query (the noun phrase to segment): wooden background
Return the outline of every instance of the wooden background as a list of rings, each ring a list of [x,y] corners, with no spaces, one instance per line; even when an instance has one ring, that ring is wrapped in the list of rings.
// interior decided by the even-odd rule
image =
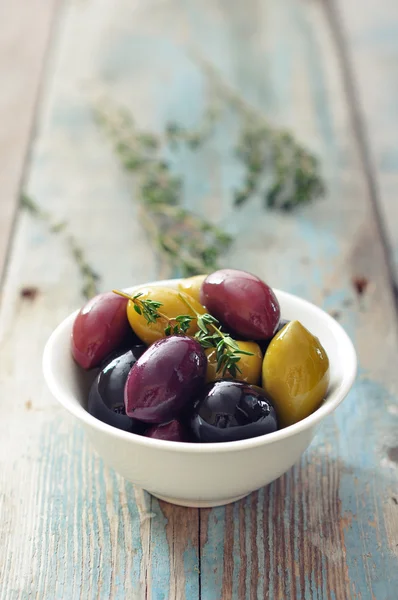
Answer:
[[[263,599],[394,600],[398,597],[398,350],[397,327],[398,245],[398,7],[396,0],[117,0],[28,0],[0,1],[0,264],[3,268],[0,321],[0,600],[150,599],[227,600]],[[40,358],[48,334],[70,311],[82,304],[81,275],[65,235],[51,233],[43,220],[35,218],[18,204],[23,189],[57,222],[66,221],[71,234],[101,278],[101,290],[157,279],[160,269],[138,219],[133,188],[92,119],[92,100],[102,93],[132,109],[142,125],[157,131],[172,117],[192,126],[199,122],[206,105],[206,81],[193,56],[197,53],[217,67],[229,83],[276,124],[287,125],[321,157],[329,193],[324,200],[291,216],[265,213],[255,200],[242,213],[232,210],[231,191],[241,176],[228,158],[232,132],[225,126],[215,140],[197,154],[182,152],[176,168],[186,176],[185,206],[208,215],[237,236],[226,262],[255,272],[273,285],[302,295],[337,315],[357,346],[360,362],[359,378],[349,398],[325,424],[301,462],[277,482],[233,505],[214,509],[184,509],[161,503],[117,477],[92,451],[81,430],[55,402],[44,385]],[[351,280],[365,276],[370,283],[360,298]]]

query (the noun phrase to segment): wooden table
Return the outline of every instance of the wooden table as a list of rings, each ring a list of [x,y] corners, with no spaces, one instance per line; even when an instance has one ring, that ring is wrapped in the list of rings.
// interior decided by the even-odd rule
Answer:
[[[398,596],[398,385],[397,294],[398,260],[398,5],[396,0],[301,0],[144,0],[70,0],[58,6],[56,0],[2,1],[0,42],[0,262],[3,268],[0,321],[0,599],[76,600],[98,599],[328,599],[395,600]],[[216,140],[198,153],[182,152],[175,167],[186,176],[186,206],[227,225],[237,238],[225,262],[253,271],[277,287],[300,294],[336,314],[356,344],[360,361],[359,377],[349,397],[324,426],[301,462],[274,484],[233,505],[210,510],[184,509],[159,502],[121,479],[94,454],[80,427],[55,403],[42,380],[41,355],[45,341],[58,322],[81,303],[81,270],[72,251],[74,242],[100,276],[101,290],[159,278],[160,266],[139,222],[133,187],[92,118],[92,100],[102,93],[128,106],[144,126],[158,131],[169,118],[181,117],[189,127],[200,121],[206,101],[206,86],[194,55],[202,55],[222,72],[226,82],[273,121],[289,127],[320,156],[329,192],[324,200],[289,216],[263,211],[255,199],[240,213],[232,208],[232,190],[240,176],[226,156],[232,134],[227,127],[218,131]],[[69,234],[51,232],[45,219],[35,217],[18,204],[22,189],[56,222],[66,221]],[[360,297],[352,281],[361,276],[370,283]]]

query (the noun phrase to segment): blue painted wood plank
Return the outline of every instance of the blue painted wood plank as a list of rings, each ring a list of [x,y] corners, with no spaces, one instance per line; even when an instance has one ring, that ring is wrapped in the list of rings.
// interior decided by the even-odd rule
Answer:
[[[124,598],[126,593],[135,598],[144,597],[146,582],[141,578],[140,569],[143,558],[143,549],[149,539],[150,520],[156,516],[149,513],[150,497],[146,494],[147,512],[144,505],[136,502],[136,492],[131,484],[125,482],[113,472],[109,473],[99,458],[93,454],[87,446],[84,434],[80,427],[65,427],[65,420],[63,416],[50,422],[44,429],[39,460],[41,480],[36,501],[36,509],[39,519],[39,527],[34,540],[33,554],[36,558],[37,580],[29,583],[31,587],[22,591],[44,598],[66,598],[76,599],[84,597]]]

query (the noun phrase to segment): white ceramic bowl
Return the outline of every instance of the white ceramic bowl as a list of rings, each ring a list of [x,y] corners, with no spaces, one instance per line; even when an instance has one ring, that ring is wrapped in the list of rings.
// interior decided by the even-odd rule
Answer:
[[[312,440],[317,426],[325,417],[335,410],[347,395],[355,379],[357,365],[356,354],[351,341],[340,325],[321,309],[304,300],[285,292],[275,290],[280,304],[283,318],[298,320],[319,338],[329,356],[331,368],[331,382],[327,397],[321,407],[311,415],[297,424],[264,436],[233,442],[202,444],[182,443],[151,439],[121,431],[96,419],[85,410],[88,387],[93,377],[91,373],[84,373],[73,361],[70,350],[70,337],[76,312],[65,319],[52,334],[45,348],[43,360],[44,376],[51,391],[56,398],[84,427],[94,447],[105,462],[127,479],[161,499],[184,506],[207,507],[223,505],[237,500],[271,482],[279,477],[297,462]],[[178,279],[147,284],[177,287]]]

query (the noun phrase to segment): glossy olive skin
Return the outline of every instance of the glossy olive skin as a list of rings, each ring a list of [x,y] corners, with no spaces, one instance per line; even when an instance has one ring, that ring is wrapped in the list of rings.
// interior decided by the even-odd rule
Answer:
[[[319,407],[326,395],[330,381],[329,359],[319,340],[314,336],[298,321],[292,321],[283,328],[274,338],[271,342],[264,357],[262,372],[262,386],[273,402],[282,426],[292,425],[310,415]]]
[[[259,342],[259,345],[263,354],[265,354],[265,353],[269,346],[273,338],[269,339],[271,340],[263,340]],[[274,338],[287,324],[291,321],[289,321],[285,319],[281,319],[279,323],[276,331],[274,335]]]
[[[176,420],[173,420],[167,423],[153,426],[146,431],[145,436],[153,439],[157,439],[169,441],[184,442],[190,442],[191,438],[190,434],[187,430],[182,423]]]
[[[236,341],[237,344],[241,350],[252,353],[252,355],[241,355],[239,362],[237,364],[241,372],[238,371],[234,379],[255,385],[260,384],[263,355],[258,343],[246,341]],[[232,378],[228,372],[223,374],[222,370],[217,372],[216,348],[207,348],[205,352],[208,362],[207,367],[206,380],[208,383],[227,378]]]
[[[127,351],[112,358],[108,363],[104,365],[92,384],[90,389],[88,401],[88,412],[98,419],[119,429],[126,431],[140,433],[142,429],[142,424],[132,419],[126,415],[124,401],[124,390],[127,377],[132,367],[144,352],[147,348],[143,345],[133,347]]]
[[[127,416],[149,423],[164,423],[174,419],[191,404],[204,385],[206,370],[206,358],[202,347],[194,340],[186,336],[171,336],[157,341],[141,356],[131,370],[126,381],[124,398]]]
[[[71,348],[74,359],[83,369],[89,369],[98,366],[106,357],[117,349],[122,343],[129,330],[129,326],[126,313],[127,300],[111,292],[98,295],[87,302],[78,314],[74,322],[71,339]]]
[[[178,290],[184,292],[189,296],[193,298],[199,303],[202,303],[200,298],[202,285],[204,281],[208,275],[204,274],[205,275],[198,275],[188,278],[182,280],[178,285]]]
[[[191,423],[191,428],[196,441],[205,443],[235,441],[259,436],[274,432],[278,429],[278,422],[274,407],[262,388],[235,381],[219,381],[207,387],[205,394],[195,405]]]
[[[252,340],[263,340],[272,338],[278,326],[280,317],[280,308],[279,303],[272,289],[256,276],[246,272],[233,269],[223,269],[210,274],[203,283],[201,290],[201,303],[206,306],[208,311],[230,330],[235,332],[237,337]]]
[[[139,289],[136,293],[142,293],[141,300],[151,300],[161,302],[162,306],[157,310],[170,318],[176,317],[180,315],[188,315],[195,316],[194,311],[189,308],[181,298],[180,293],[201,315],[207,311],[195,299],[173,289],[153,286]],[[137,313],[135,309],[133,301],[128,301],[127,310],[127,316],[130,324],[133,330],[136,334],[145,344],[150,345],[156,341],[165,337],[165,329],[168,324],[164,319],[160,318],[154,323],[148,323],[144,316]],[[187,335],[192,336],[198,331],[197,323],[195,319],[187,331]]]

